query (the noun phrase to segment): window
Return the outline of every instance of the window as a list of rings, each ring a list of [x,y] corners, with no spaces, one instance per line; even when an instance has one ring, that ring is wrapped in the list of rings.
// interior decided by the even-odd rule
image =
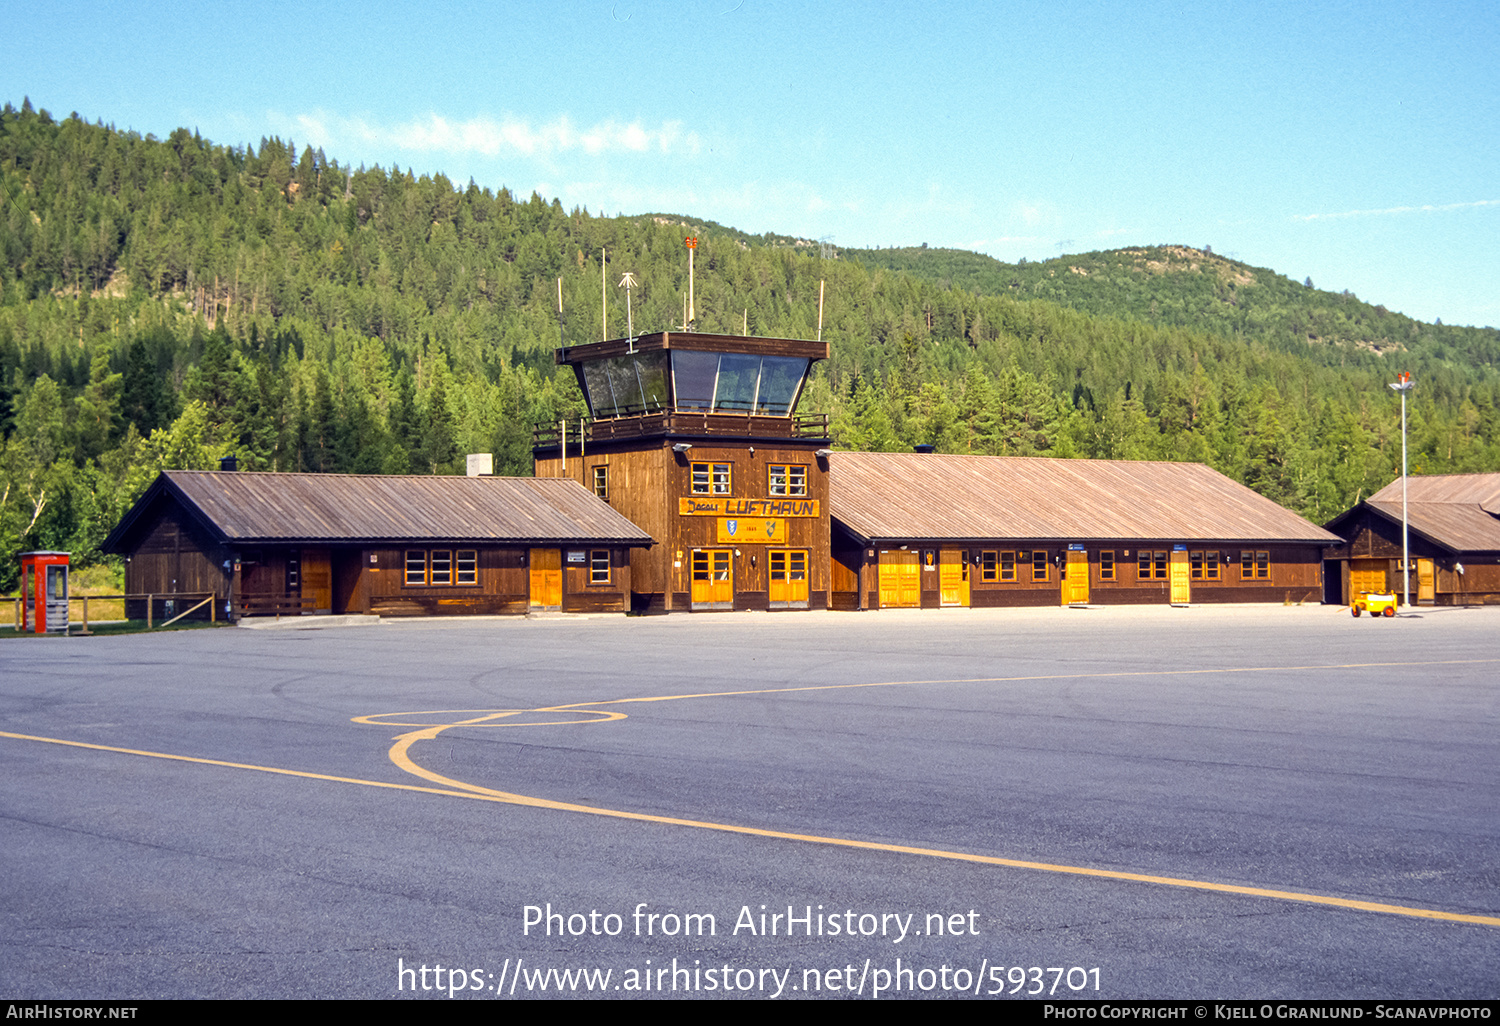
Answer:
[[[478,585],[477,560],[477,550],[458,550],[456,554],[456,570],[455,583],[459,585]]]
[[[589,584],[608,584],[610,580],[610,550],[591,550],[589,555],[590,577]]]
[[[1115,581],[1115,553],[1111,550],[1105,550],[1100,553],[1099,570],[1100,580]]]
[[[768,495],[774,497],[803,497],[807,496],[807,467],[803,465],[769,465],[768,470]]]
[[[1013,582],[1017,581],[1016,572],[1016,553],[1011,551],[1001,551],[1000,556],[1000,581],[1005,582]],[[1021,556],[1025,558],[1025,552]]]
[[[731,465],[726,463],[692,463],[691,468],[691,490],[693,494],[728,495],[731,490]]]
[[[1241,561],[1242,579],[1270,579],[1269,553],[1265,551],[1256,551],[1246,550],[1241,552]]]
[[[456,561],[454,550],[405,550],[403,584],[410,586],[435,585],[478,585],[477,550],[458,550]]]
[[[1191,577],[1196,580],[1220,580],[1220,567],[1219,552],[1214,551],[1190,553]]]
[[[407,550],[405,554],[405,567],[404,584],[409,585],[422,585],[427,583],[427,553],[423,550]]]
[[[1033,581],[1047,581],[1049,577],[1048,553],[1044,550],[1035,550],[1032,554],[1032,567]]]
[[[1164,551],[1157,551],[1139,550],[1138,555],[1138,578],[1144,580],[1157,579],[1164,580],[1168,578],[1168,553]]]
[[[594,466],[592,473],[592,488],[595,495],[600,499],[607,502],[609,497],[608,492],[608,475],[609,467],[605,465]]]
[[[981,573],[980,578],[982,582],[995,582],[999,580],[999,553],[995,551],[982,551],[980,555],[980,565]]]

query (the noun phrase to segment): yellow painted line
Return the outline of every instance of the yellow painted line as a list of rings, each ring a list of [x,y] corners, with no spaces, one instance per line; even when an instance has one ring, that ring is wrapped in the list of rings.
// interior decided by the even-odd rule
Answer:
[[[919,680],[817,685],[625,698],[554,706],[534,711],[561,711],[593,706],[755,695],[885,687],[951,684],[1006,683],[1145,677],[1166,677],[1289,671],[1468,665],[1500,663],[1500,658],[1409,661],[1279,666],[1207,668],[1169,671],[1155,670],[1101,672]]]
[[[371,787],[469,799],[767,838],[925,857],[978,864],[1159,885],[1486,926],[1500,926],[1500,917],[1475,915],[1364,901],[1314,894],[997,857],[971,853],[791,832],[586,806],[507,793],[451,780],[410,762],[404,752],[425,730],[404,736],[390,754],[393,762],[418,776],[446,786],[434,788],[349,777],[6,732],[0,732],[0,737],[106,752]]]
[[[616,721],[627,718],[625,713],[580,708],[593,703],[580,703],[580,706],[558,707],[530,710],[440,710],[394,713],[368,714],[352,718],[352,722],[377,726],[431,728],[436,727],[444,729],[461,726],[486,726],[519,727],[569,725]],[[577,719],[546,721],[529,721],[517,723],[501,723],[496,721],[509,717],[537,712],[574,712],[595,714],[595,719]],[[408,722],[386,719],[391,716],[409,717],[446,715],[467,712],[483,712],[483,715],[460,721],[428,722]]]
[[[263,772],[272,774],[398,790],[447,795],[454,797],[474,797],[471,793],[437,789],[421,786],[370,780],[266,766],[121,747],[0,731],[0,737],[45,743],[77,748],[212,766]]]
[[[1458,913],[1307,893],[997,857],[962,852],[785,831],[587,806],[504,792],[448,778],[420,766],[410,758],[409,749],[419,740],[431,740],[452,727],[482,725],[529,710],[455,710],[424,713],[368,714],[353,721],[376,726],[418,726],[422,728],[397,737],[389,755],[393,763],[410,774],[443,786],[424,787],[19,734],[0,731],[0,737],[318,780],[496,802],[520,806],[753,836],[1046,872],[1150,884],[1477,925],[1500,926],[1500,917]],[[618,720],[626,717],[587,707],[641,702],[910,685],[989,683],[1150,676],[1172,676],[1297,670],[1466,665],[1496,663],[1499,659],[1479,659],[1157,671],[1136,671],[822,685],[630,698],[546,707],[529,712],[590,711]],[[477,712],[481,715],[455,722],[426,725],[383,722],[383,716],[439,715],[448,712]]]

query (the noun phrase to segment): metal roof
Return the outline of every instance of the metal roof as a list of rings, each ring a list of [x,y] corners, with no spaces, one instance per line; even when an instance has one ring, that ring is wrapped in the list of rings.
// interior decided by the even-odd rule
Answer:
[[[1500,551],[1500,519],[1474,503],[1414,501],[1409,499],[1407,521],[1411,531],[1453,552]],[[1402,505],[1398,491],[1394,501],[1372,498],[1363,504],[1395,524],[1402,523]],[[1384,490],[1376,495],[1386,494]]]
[[[430,541],[601,543],[650,546],[652,538],[572,479],[557,478],[356,475],[167,470],[158,479],[104,543],[110,552],[129,531],[133,520],[163,491],[175,497],[202,523],[227,541],[243,543],[286,542],[407,542]]]
[[[829,457],[830,515],[864,543],[881,540],[1189,541],[1338,543],[1341,539],[1206,466],[1188,463],[927,454],[834,452]]]
[[[1462,503],[1476,506],[1500,516],[1500,473],[1407,476],[1408,503],[1424,502],[1431,503]],[[1393,502],[1399,507],[1402,499],[1402,479],[1398,478],[1370,497],[1372,501]]]

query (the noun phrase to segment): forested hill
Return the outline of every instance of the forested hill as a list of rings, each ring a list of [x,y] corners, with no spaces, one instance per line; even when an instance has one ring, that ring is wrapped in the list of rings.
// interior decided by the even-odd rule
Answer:
[[[824,335],[833,350],[803,398],[804,411],[830,413],[840,446],[883,451],[932,442],[940,451],[1201,460],[1319,521],[1387,482],[1399,464],[1398,407],[1385,385],[1399,369],[1418,376],[1412,412],[1413,469],[1429,472],[1493,469],[1500,464],[1500,385],[1492,335],[1396,320],[1380,332],[1336,326],[1387,323],[1372,309],[1188,250],[1139,250],[1147,270],[1130,270],[1131,250],[1014,267],[963,254],[946,271],[917,254],[909,267],[886,266],[906,250],[842,255],[795,236],[753,236],[681,213],[604,218],[534,195],[527,198],[391,168],[355,168],[280,138],[227,147],[180,128],[161,140],[23,106],[0,111],[0,588],[13,582],[17,550],[61,547],[89,563],[104,535],[162,467],[205,467],[231,451],[249,468],[405,473],[461,473],[464,452],[494,451],[501,473],[528,473],[532,424],[583,413],[576,385],[551,362],[555,345],[601,338],[601,275],[608,284],[610,337],[625,334],[623,272],[639,282],[631,295],[637,332],[677,326],[686,284],[685,234],[697,235],[697,329],[808,338],[816,333],[819,283],[826,280]],[[1219,324],[1162,282],[1233,296],[1230,320]],[[1321,295],[1328,318],[1263,311],[1260,295]],[[1092,293],[1048,293],[1059,281]],[[560,277],[565,314],[555,314]],[[1170,251],[1166,271],[1149,266]]]
[[[1182,246],[1151,246],[1065,256],[1046,261],[1009,264],[970,251],[919,247],[843,251],[842,256],[870,267],[902,271],[938,284],[982,294],[1047,299],[1079,311],[1268,341],[1274,344],[1348,343],[1377,352],[1426,350],[1465,362],[1489,366],[1500,364],[1500,329],[1463,327],[1424,323],[1345,293],[1317,290],[1310,278],[1299,283],[1266,268],[1254,267],[1206,250]]]

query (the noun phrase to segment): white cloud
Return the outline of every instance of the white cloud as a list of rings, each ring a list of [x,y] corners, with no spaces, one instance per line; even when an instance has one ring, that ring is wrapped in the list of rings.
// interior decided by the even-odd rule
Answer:
[[[498,121],[484,116],[456,121],[435,113],[400,125],[377,125],[358,118],[338,118],[320,112],[296,116],[297,129],[323,146],[351,137],[366,143],[391,145],[411,151],[458,154],[471,153],[490,157],[506,154],[537,158],[578,151],[593,156],[612,153],[694,155],[702,148],[698,134],[685,131],[680,121],[667,121],[653,127],[637,121],[625,122],[609,119],[587,127],[578,127],[565,115],[544,124],[508,117]]]
[[[1405,206],[1379,209],[1357,210],[1329,213],[1318,213],[1303,215],[1294,215],[1291,220],[1304,222],[1361,217],[1396,215],[1414,213],[1429,213],[1496,206],[1500,206],[1500,200],[1482,200],[1477,201],[1438,205]]]

